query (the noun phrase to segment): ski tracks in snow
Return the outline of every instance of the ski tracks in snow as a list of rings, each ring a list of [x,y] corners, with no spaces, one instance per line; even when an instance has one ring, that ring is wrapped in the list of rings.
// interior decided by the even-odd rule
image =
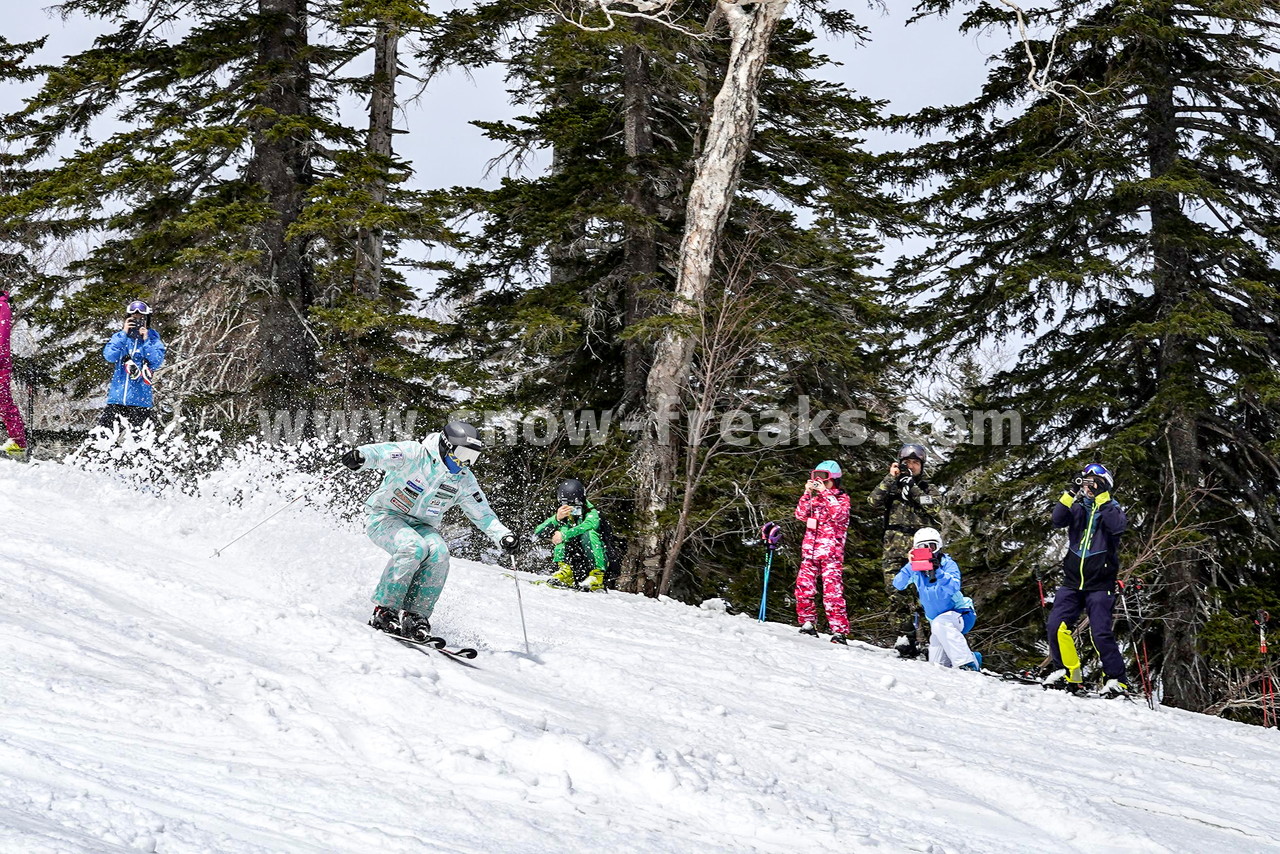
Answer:
[[[180,496],[158,499],[61,465],[0,466],[0,511],[13,532],[0,546],[0,851],[321,852],[760,851],[1089,852],[1266,851],[1280,827],[1270,803],[1280,751],[1274,732],[1137,704],[1083,700],[896,659],[889,652],[857,644],[844,648],[800,636],[792,628],[663,600],[528,587],[523,590],[533,656],[525,656],[512,582],[497,568],[458,560],[432,623],[450,641],[482,649],[476,672],[401,646],[362,626],[384,556],[359,533],[304,507],[286,513],[217,559],[211,549],[274,508],[268,496],[227,508]]]

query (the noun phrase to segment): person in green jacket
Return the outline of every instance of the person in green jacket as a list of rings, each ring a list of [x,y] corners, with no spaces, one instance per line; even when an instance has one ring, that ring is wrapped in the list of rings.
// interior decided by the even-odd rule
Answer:
[[[571,478],[562,482],[557,489],[557,500],[560,505],[556,512],[537,527],[534,532],[535,539],[549,538],[552,544],[553,557],[558,569],[547,582],[555,586],[572,587],[578,584],[577,575],[584,576],[579,586],[589,591],[604,590],[607,555],[601,529],[601,517],[593,505],[586,499],[585,488],[581,481]]]

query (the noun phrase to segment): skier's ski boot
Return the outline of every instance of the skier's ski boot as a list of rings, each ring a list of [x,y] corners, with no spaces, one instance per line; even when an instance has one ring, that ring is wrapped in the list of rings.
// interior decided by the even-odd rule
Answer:
[[[372,627],[380,631],[396,634],[399,634],[399,624],[398,615],[395,610],[381,606],[376,606],[372,616],[368,623]]]
[[[833,633],[829,641],[834,644],[847,645],[847,635],[840,633]]]
[[[1100,696],[1108,698],[1113,698],[1126,696],[1132,693],[1132,689],[1128,683],[1127,677],[1110,677],[1102,684],[1098,690]]]
[[[583,581],[580,586],[588,592],[605,591],[605,584],[603,571],[599,569],[593,569]]]
[[[900,658],[904,659],[913,660],[918,659],[920,655],[920,650],[916,643],[914,636],[906,635],[900,635],[896,641],[894,647]]]
[[[1061,690],[1066,687],[1068,671],[1064,668],[1060,668],[1048,673],[1041,681],[1044,688]]]
[[[424,642],[432,636],[430,624],[426,617],[402,609],[399,613],[399,634],[403,637],[418,642]]]
[[[548,579],[547,584],[551,586],[566,588],[572,588],[575,584],[574,574],[571,565],[565,562],[558,563],[559,569]]]
[[[799,633],[809,635],[813,637],[818,637],[818,632],[814,624],[810,621],[805,621],[799,629]]]
[[[14,458],[21,458],[25,453],[25,448],[19,444],[15,439],[10,438],[0,449],[6,454]]]
[[[981,653],[974,652],[974,661],[961,666],[959,669],[977,672],[981,672],[982,666],[982,657]]]

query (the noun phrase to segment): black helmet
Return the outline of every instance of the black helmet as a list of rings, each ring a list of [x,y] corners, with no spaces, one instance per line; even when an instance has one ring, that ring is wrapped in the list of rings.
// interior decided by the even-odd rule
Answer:
[[[586,496],[585,487],[581,481],[575,478],[570,478],[561,482],[557,488],[557,500],[559,504],[580,508],[585,507]]]
[[[477,460],[484,446],[475,427],[466,422],[450,421],[441,432],[441,456],[451,455],[464,465],[470,465]]]

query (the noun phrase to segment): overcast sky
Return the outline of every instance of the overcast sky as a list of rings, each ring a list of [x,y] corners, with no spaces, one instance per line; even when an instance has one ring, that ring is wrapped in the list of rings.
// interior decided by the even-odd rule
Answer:
[[[843,66],[829,68],[824,76],[843,83],[863,95],[890,100],[893,112],[904,112],[927,104],[952,103],[973,97],[982,81],[986,56],[1001,46],[994,39],[978,40],[960,35],[953,22],[933,19],[906,27],[907,9],[899,8],[886,14],[869,8],[866,0],[842,0],[836,4],[850,10],[872,29],[872,42],[862,47],[847,42],[825,42],[826,52]],[[521,113],[521,106],[508,104],[500,69],[488,69],[471,76],[455,73],[439,77],[420,101],[401,112],[398,124],[411,133],[397,137],[398,152],[414,164],[421,187],[489,184],[483,177],[487,162],[501,150],[467,122],[474,119],[501,120]],[[3,32],[10,41],[25,41],[48,34],[47,48],[36,58],[49,63],[90,46],[102,24],[74,17],[66,21],[27,0],[0,0],[4,15]],[[0,86],[0,113],[15,110],[30,87]],[[908,7],[913,3],[890,0],[889,6]]]

